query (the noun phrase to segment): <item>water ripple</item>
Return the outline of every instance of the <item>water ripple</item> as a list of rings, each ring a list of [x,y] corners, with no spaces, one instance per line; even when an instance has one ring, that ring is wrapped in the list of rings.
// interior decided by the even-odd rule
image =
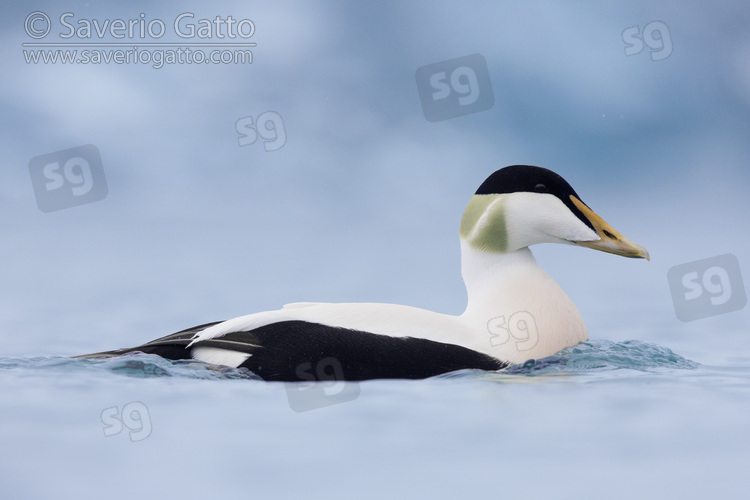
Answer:
[[[261,379],[245,368],[233,368],[213,365],[191,360],[183,360],[171,361],[152,354],[137,353],[108,359],[76,359],[60,356],[24,358],[0,358],[0,369],[17,369],[55,371],[97,371],[124,375],[137,378],[172,377],[181,377],[199,379]]]
[[[592,373],[624,369],[645,372],[655,372],[667,370],[692,370],[700,365],[683,357],[664,347],[637,340],[614,342],[606,340],[595,340],[570,347],[553,356],[536,360],[530,360],[523,364],[510,367],[499,373],[504,375],[525,376],[584,373]],[[97,371],[137,378],[180,377],[198,379],[261,379],[245,368],[238,369],[213,365],[191,360],[171,361],[152,354],[133,353],[128,355],[106,359],[75,359],[61,356],[18,358],[0,358],[0,369],[53,373],[75,371]],[[476,375],[476,371],[464,370],[440,376],[440,378],[450,378]]]
[[[556,373],[575,373],[605,371],[626,369],[644,372],[653,372],[667,369],[690,370],[700,367],[698,363],[680,356],[667,348],[650,343],[637,340],[631,340],[620,342],[616,342],[605,340],[597,340],[582,343],[565,349],[556,355],[536,360],[530,360],[521,365],[509,367],[504,373],[523,375],[536,375]]]

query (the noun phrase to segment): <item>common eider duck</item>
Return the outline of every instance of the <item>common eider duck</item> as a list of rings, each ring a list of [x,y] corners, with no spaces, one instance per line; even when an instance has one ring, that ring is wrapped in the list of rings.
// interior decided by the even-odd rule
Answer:
[[[138,352],[158,355],[171,360],[192,359],[226,367],[245,368],[267,381],[361,380],[384,378],[421,379],[461,369],[498,370],[533,359],[543,358],[588,339],[587,327],[576,306],[556,282],[538,265],[529,247],[543,242],[577,245],[626,257],[650,259],[645,248],[626,239],[589,208],[561,176],[540,166],[514,165],[495,171],[480,186],[465,208],[460,225],[461,270],[469,299],[464,313],[455,316],[404,305],[381,303],[291,303],[278,310],[259,312],[227,320],[193,327],[135,347],[81,356],[87,358],[109,357]]]

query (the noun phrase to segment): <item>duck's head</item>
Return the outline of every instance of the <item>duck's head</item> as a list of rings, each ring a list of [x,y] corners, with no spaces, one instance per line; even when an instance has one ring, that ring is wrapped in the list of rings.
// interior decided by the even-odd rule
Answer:
[[[497,170],[484,181],[468,204],[461,221],[460,234],[466,243],[479,250],[498,253],[508,253],[538,243],[551,242],[579,245],[627,257],[649,259],[649,254],[645,248],[628,240],[608,224],[584,203],[570,185],[559,175],[547,169],[534,166],[516,165]]]

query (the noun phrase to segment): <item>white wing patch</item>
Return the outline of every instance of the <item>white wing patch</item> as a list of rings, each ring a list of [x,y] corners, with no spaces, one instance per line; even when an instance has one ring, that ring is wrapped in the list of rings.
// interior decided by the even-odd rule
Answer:
[[[237,368],[251,356],[251,354],[214,347],[199,347],[192,348],[191,353],[192,358],[211,364],[227,366]]]
[[[215,338],[234,332],[249,331],[274,323],[292,319],[283,310],[256,313],[231,319],[205,329],[196,334],[188,346],[189,347],[198,342]]]
[[[479,338],[469,326],[463,323],[460,318],[403,305],[368,303],[308,303],[288,303],[283,309],[256,313],[231,319],[207,328],[195,334],[188,347],[193,347],[198,342],[218,338],[233,332],[251,331],[272,324],[287,321],[301,321],[336,327],[345,328],[394,337],[415,337],[441,342],[468,345],[474,341],[491,346],[485,337],[485,329],[479,329]]]
[[[296,309],[314,306],[320,305],[325,303],[313,302],[296,302],[294,303],[290,303],[283,305],[283,309]]]

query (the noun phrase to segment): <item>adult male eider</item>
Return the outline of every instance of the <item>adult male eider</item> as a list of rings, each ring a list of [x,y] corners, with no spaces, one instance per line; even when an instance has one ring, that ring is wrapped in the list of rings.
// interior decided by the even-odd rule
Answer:
[[[382,378],[423,378],[461,369],[497,370],[532,359],[546,357],[589,338],[586,326],[576,307],[554,280],[537,264],[528,246],[543,242],[574,244],[627,257],[650,259],[646,249],[624,238],[586,205],[564,179],[552,171],[536,166],[514,165],[496,171],[483,182],[469,202],[461,220],[460,235],[462,274],[468,294],[467,308],[459,317],[403,305],[371,303],[293,303],[278,310],[255,313],[225,321],[196,326],[137,347],[81,356],[87,358],[108,357],[137,352],[150,353],[170,359],[194,359],[213,364],[246,368],[268,381],[359,380]]]

